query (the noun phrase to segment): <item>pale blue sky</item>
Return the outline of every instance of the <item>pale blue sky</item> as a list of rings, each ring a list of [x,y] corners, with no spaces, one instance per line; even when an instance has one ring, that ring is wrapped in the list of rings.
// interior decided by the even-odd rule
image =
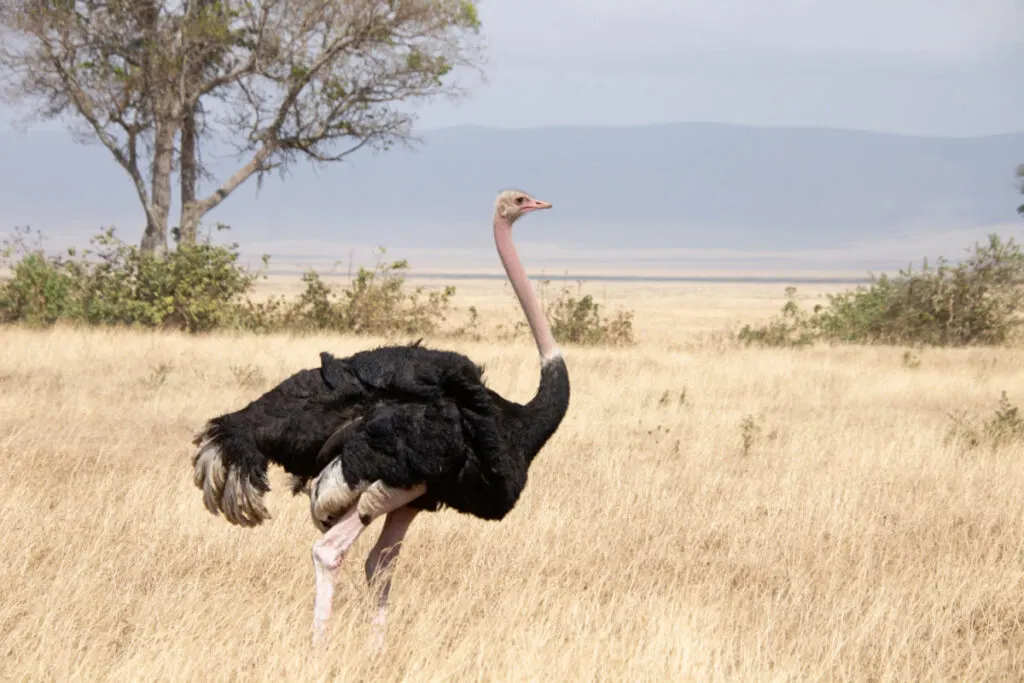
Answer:
[[[457,106],[441,101],[421,110],[422,128],[467,124],[507,127],[590,124],[624,125],[674,121],[708,121],[766,125],[810,125],[938,135],[979,135],[1024,130],[1024,0],[514,0],[483,0],[480,5],[487,44],[487,81]],[[0,118],[10,120],[10,112],[0,110]]]
[[[559,124],[631,124],[672,121],[712,121],[770,125],[819,125],[922,134],[974,135],[1024,130],[1024,0],[516,0],[484,0],[480,6],[489,48],[488,82],[457,107],[439,103],[423,112],[421,123],[428,127],[461,124],[528,126]]]
[[[702,129],[673,133],[676,145],[666,157],[666,137],[635,130],[628,139],[602,133],[563,136],[557,161],[543,158],[552,137],[532,138],[537,146],[525,150],[503,135],[468,133],[410,156],[396,152],[317,172],[301,164],[288,184],[270,178],[257,202],[254,182],[231,197],[212,219],[244,227],[238,234],[245,243],[282,239],[359,244],[372,238],[402,250],[429,243],[477,245],[490,258],[487,231],[474,232],[476,210],[485,215],[493,188],[512,183],[551,194],[562,210],[547,222],[559,228],[530,238],[619,248],[618,230],[575,232],[598,187],[633,188],[632,194],[647,196],[642,212],[630,205],[609,225],[647,219],[646,247],[684,244],[694,248],[751,248],[755,236],[762,246],[810,244],[832,249],[842,259],[858,240],[889,260],[897,246],[926,233],[930,255],[958,253],[967,240],[958,230],[982,230],[1000,222],[1019,230],[1014,169],[1024,158],[1020,137],[946,145],[875,137],[853,146],[847,136],[787,135]],[[489,79],[457,107],[440,101],[422,110],[419,129],[464,124],[507,127],[595,124],[616,125],[702,121],[777,126],[818,126],[928,135],[975,136],[1024,130],[1024,0],[482,0]],[[8,137],[0,158],[0,228],[28,224],[77,243],[99,225],[116,225],[132,242],[138,238],[143,217],[129,182],[101,146],[77,147],[68,136]],[[476,197],[447,204],[426,222],[421,206],[448,195]],[[500,156],[515,169],[486,168],[486,160]],[[394,193],[396,178],[423,193]],[[898,258],[921,256],[922,242]],[[766,183],[758,168],[773,168],[776,174]]]

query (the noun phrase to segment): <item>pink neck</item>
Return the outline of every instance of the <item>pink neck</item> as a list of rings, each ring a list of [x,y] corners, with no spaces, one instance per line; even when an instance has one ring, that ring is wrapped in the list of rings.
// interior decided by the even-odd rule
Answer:
[[[511,236],[512,225],[508,219],[496,215],[494,221],[494,234],[497,251],[527,319],[543,362],[547,362],[561,355],[539,302],[516,252]]]

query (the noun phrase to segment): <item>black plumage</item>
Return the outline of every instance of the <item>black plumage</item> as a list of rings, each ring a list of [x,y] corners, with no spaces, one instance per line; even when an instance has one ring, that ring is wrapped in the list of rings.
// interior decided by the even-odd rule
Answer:
[[[461,354],[425,348],[419,344],[383,347],[340,358],[322,352],[320,368],[300,371],[240,410],[210,420],[193,442],[199,447],[193,459],[193,483],[202,490],[205,507],[238,525],[253,526],[270,517],[262,500],[268,488],[268,463],[277,463],[293,475],[293,492],[308,491],[313,521],[323,534],[312,547],[316,589],[313,624],[313,644],[324,643],[331,614],[334,588],[344,553],[375,518],[385,516],[381,532],[365,563],[368,582],[383,577],[374,624],[375,635],[382,638],[392,566],[413,518],[422,510],[435,511],[445,506],[485,519],[500,520],[512,510],[526,486],[528,467],[565,417],[570,397],[568,372],[539,301],[516,254],[511,235],[513,223],[527,213],[552,207],[518,190],[504,190],[495,201],[493,228],[496,248],[532,332],[542,364],[538,393],[525,405],[506,400],[485,386],[482,368]]]
[[[408,506],[433,512],[444,506],[485,519],[500,520],[514,507],[526,484],[528,466],[562,421],[569,403],[569,377],[561,355],[544,363],[537,395],[525,405],[506,400],[484,384],[483,369],[461,354],[414,345],[386,346],[339,359],[324,351],[319,368],[299,371],[240,410],[210,420],[196,441],[218,457],[224,471],[215,477],[199,466],[204,448],[196,455],[196,484],[203,488],[208,509],[223,512],[230,522],[246,525],[260,524],[267,515],[260,498],[268,490],[267,467],[273,461],[295,477],[294,492],[299,492],[333,463],[340,464],[345,483],[353,492],[376,480],[391,487],[406,488],[422,482],[428,490]],[[333,510],[327,527],[347,510]]]

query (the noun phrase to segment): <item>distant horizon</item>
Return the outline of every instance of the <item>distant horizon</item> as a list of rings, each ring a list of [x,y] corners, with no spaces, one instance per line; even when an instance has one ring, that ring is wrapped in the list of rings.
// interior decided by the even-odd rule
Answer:
[[[943,257],[953,265],[966,256],[973,242],[984,242],[986,236],[993,232],[1005,238],[1016,238],[1024,227],[1006,224],[963,234],[961,242],[953,250],[929,249],[927,245],[905,246],[894,253],[882,246],[877,249],[838,250],[752,251],[715,249],[663,250],[600,249],[567,256],[565,252],[540,243],[523,241],[516,245],[531,280],[658,283],[867,284],[873,275],[894,274],[908,266],[917,269],[925,258],[930,264]],[[328,281],[346,279],[362,268],[373,269],[377,245],[331,243],[309,244],[309,251],[296,250],[297,244],[287,240],[240,243],[238,264],[273,278],[284,278],[298,282],[304,270],[312,268]],[[500,280],[506,277],[493,247],[466,249],[408,247],[388,244],[383,262],[406,260],[410,266],[402,275],[412,281],[442,282],[446,280]],[[87,247],[86,243],[73,238],[45,236],[44,250],[51,256],[63,254],[68,246]],[[269,266],[263,271],[262,254],[270,255]],[[0,277],[7,277],[8,271],[0,267]],[[221,244],[236,240],[227,239],[214,241]]]
[[[667,119],[633,123],[610,123],[604,124],[584,123],[521,124],[511,125],[484,123],[457,123],[438,125],[413,125],[412,132],[413,138],[419,133],[441,132],[465,129],[474,129],[486,131],[528,131],[576,129],[589,130],[632,129],[645,129],[676,126],[712,126],[772,130],[813,131],[845,133],[856,133],[906,138],[971,140],[997,138],[1024,134],[1024,127],[993,132],[981,132],[956,134],[928,133],[918,133],[903,130],[822,124],[744,122],[735,120],[685,119]],[[14,120],[8,115],[2,117],[3,125],[0,133],[6,132],[27,135],[37,132],[66,134],[74,144],[85,146],[99,145],[98,141],[83,143],[72,140],[65,121],[37,121],[27,126],[15,125]],[[7,108],[0,106],[0,112],[10,112]]]
[[[426,126],[413,126],[413,136],[418,132],[440,132],[464,129],[472,129],[502,131],[522,131],[580,129],[596,130],[617,129],[639,129],[678,126],[715,126],[770,130],[812,131],[849,133],[857,133],[905,138],[973,140],[1006,137],[1024,134],[1024,127],[996,132],[957,134],[914,133],[895,130],[865,128],[859,127],[786,123],[748,123],[726,120],[683,120],[682,119],[633,123],[592,124],[584,123],[521,125],[512,125],[461,123],[448,125]]]
[[[1024,225],[1015,211],[1021,200],[1013,172],[1024,159],[1024,132],[976,136],[914,135],[823,126],[757,125],[703,121],[676,121],[627,125],[452,125],[417,131],[425,141],[410,151],[399,147],[383,154],[358,153],[344,163],[318,168],[304,162],[295,166],[286,182],[270,175],[260,191],[251,180],[203,220],[206,228],[222,221],[235,229],[213,237],[219,243],[238,241],[244,254],[282,253],[322,260],[324,252],[346,257],[349,249],[360,251],[359,263],[371,260],[370,245],[382,244],[423,271],[448,272],[478,261],[486,272],[496,266],[487,225],[493,193],[511,184],[554,202],[556,210],[516,228],[522,256],[532,264],[558,273],[562,268],[621,276],[676,277],[711,271],[805,274],[809,271],[862,275],[867,271],[889,272],[928,257],[959,258],[965,248],[992,232],[1017,236]],[[144,217],[129,181],[101,144],[80,145],[62,128],[0,134],[0,234],[22,225],[41,229],[51,249],[82,246],[104,226],[114,226],[126,242],[137,243]],[[235,166],[208,149],[212,172],[221,178]]]

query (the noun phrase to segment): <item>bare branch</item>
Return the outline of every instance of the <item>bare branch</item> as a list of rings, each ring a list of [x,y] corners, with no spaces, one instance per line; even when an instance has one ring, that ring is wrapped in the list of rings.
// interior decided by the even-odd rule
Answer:
[[[37,6],[28,8],[18,15],[9,3],[4,5],[0,18],[14,46],[5,41],[0,56],[0,64],[6,72],[7,99],[18,100],[18,96],[41,99],[44,105],[36,115],[46,118],[58,117],[71,109],[84,121],[93,137],[106,147],[130,177],[143,207],[148,213],[149,201],[144,178],[138,166],[138,145],[140,134],[148,126],[134,84],[128,79],[111,79],[96,75],[101,71],[116,70],[123,55],[111,47],[102,30],[89,37],[80,31],[84,19],[76,12],[47,11]],[[116,133],[118,127],[123,132],[123,143]],[[29,49],[17,50],[20,45]]]
[[[479,54],[475,40],[479,29],[475,0],[60,0],[0,0],[0,25],[16,38],[0,42],[0,72],[8,74],[10,99],[36,104],[39,117],[71,116],[85,125],[88,136],[104,144],[128,173],[149,219],[144,243],[157,248],[165,238],[173,161],[179,159],[183,175],[182,220],[197,221],[255,174],[258,180],[270,169],[285,170],[299,158],[319,163],[337,162],[363,148],[387,149],[394,144],[413,142],[414,105],[440,96],[457,97],[462,91],[450,76],[453,69],[477,66]],[[195,186],[203,170],[198,159],[203,133],[245,152],[243,164],[204,199],[196,199]],[[147,179],[140,153],[144,147],[150,159]]]
[[[233,174],[212,193],[203,200],[196,202],[196,208],[200,216],[207,213],[217,206],[241,185],[253,175],[262,171],[268,170],[267,161],[274,151],[268,146],[263,146],[249,160],[249,161]]]

